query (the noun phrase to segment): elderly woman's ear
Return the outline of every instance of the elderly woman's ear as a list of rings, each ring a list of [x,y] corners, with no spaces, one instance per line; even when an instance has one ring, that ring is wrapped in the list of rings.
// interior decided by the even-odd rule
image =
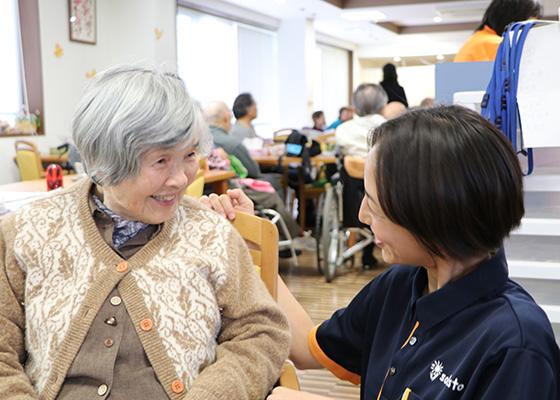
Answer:
[[[235,219],[235,212],[238,211],[253,214],[254,212],[254,204],[241,189],[232,189],[227,191],[227,194],[218,195],[213,193],[208,196],[203,196],[199,199],[205,206],[217,212],[230,220]]]

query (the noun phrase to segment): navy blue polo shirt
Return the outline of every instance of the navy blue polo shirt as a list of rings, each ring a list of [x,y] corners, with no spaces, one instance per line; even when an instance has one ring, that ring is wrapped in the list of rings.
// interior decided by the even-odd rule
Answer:
[[[560,353],[547,317],[525,290],[508,278],[507,264],[502,249],[495,257],[483,262],[471,273],[430,294],[424,294],[428,281],[426,269],[420,267],[394,266],[368,284],[352,301],[349,306],[339,311],[313,331],[309,338],[310,349],[315,358],[339,377],[361,385],[361,400],[386,399],[396,400],[437,399],[560,399],[559,377],[560,367]]]

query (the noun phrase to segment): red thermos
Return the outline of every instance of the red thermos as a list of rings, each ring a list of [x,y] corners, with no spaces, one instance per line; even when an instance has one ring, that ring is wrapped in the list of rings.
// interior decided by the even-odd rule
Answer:
[[[50,164],[46,170],[46,175],[47,189],[48,191],[63,187],[63,175],[61,166],[57,164]]]

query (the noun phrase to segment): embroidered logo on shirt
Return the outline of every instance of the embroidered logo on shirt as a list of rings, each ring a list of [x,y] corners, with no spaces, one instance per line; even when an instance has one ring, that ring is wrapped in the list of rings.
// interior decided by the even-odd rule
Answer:
[[[438,360],[432,362],[430,369],[430,379],[433,383],[437,379],[445,385],[445,386],[453,391],[461,392],[464,388],[464,384],[459,382],[458,377],[453,378],[453,374],[447,375],[444,372],[444,366],[442,362]]]

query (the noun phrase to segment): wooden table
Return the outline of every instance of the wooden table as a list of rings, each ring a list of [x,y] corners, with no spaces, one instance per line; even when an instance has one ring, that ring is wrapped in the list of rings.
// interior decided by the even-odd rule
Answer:
[[[284,156],[281,158],[282,174],[282,185],[285,195],[284,200],[286,204],[290,204],[288,193],[288,166],[295,163],[298,167],[298,196],[300,219],[300,226],[305,230],[306,212],[306,207],[300,205],[305,205],[307,198],[316,198],[323,192],[323,188],[308,188],[305,182],[305,178],[303,174],[302,168],[299,168],[302,164],[303,159],[300,157],[294,157]],[[337,157],[333,155],[323,155],[321,154],[311,158],[310,162],[315,167],[319,167],[326,164],[337,164]],[[278,166],[280,161],[280,156],[258,156],[252,158],[261,166]]]
[[[53,163],[57,164],[66,163],[68,162],[68,153],[65,153],[61,155],[43,154],[40,155],[41,161],[44,164],[49,164]]]
[[[228,188],[228,180],[234,177],[235,175],[233,171],[210,170],[204,173],[205,184],[210,184],[214,186],[214,191],[218,194],[222,194],[226,192]],[[38,180],[25,181],[8,184],[0,185],[0,192],[46,192],[47,190],[46,179],[40,179]],[[77,175],[67,175],[63,177],[63,184],[65,188],[70,187],[82,180],[84,177]]]
[[[205,184],[212,185],[214,193],[219,194],[225,194],[229,187],[228,180],[235,177],[235,173],[230,170],[225,171],[223,170],[207,170],[204,175]]]
[[[280,156],[258,156],[256,157],[252,157],[259,165],[264,166],[277,166],[279,162]],[[332,155],[318,155],[311,158],[311,163],[316,166],[323,164],[335,164],[337,161],[336,156]],[[303,158],[299,157],[282,156],[282,166],[287,166],[294,163],[301,164]]]

